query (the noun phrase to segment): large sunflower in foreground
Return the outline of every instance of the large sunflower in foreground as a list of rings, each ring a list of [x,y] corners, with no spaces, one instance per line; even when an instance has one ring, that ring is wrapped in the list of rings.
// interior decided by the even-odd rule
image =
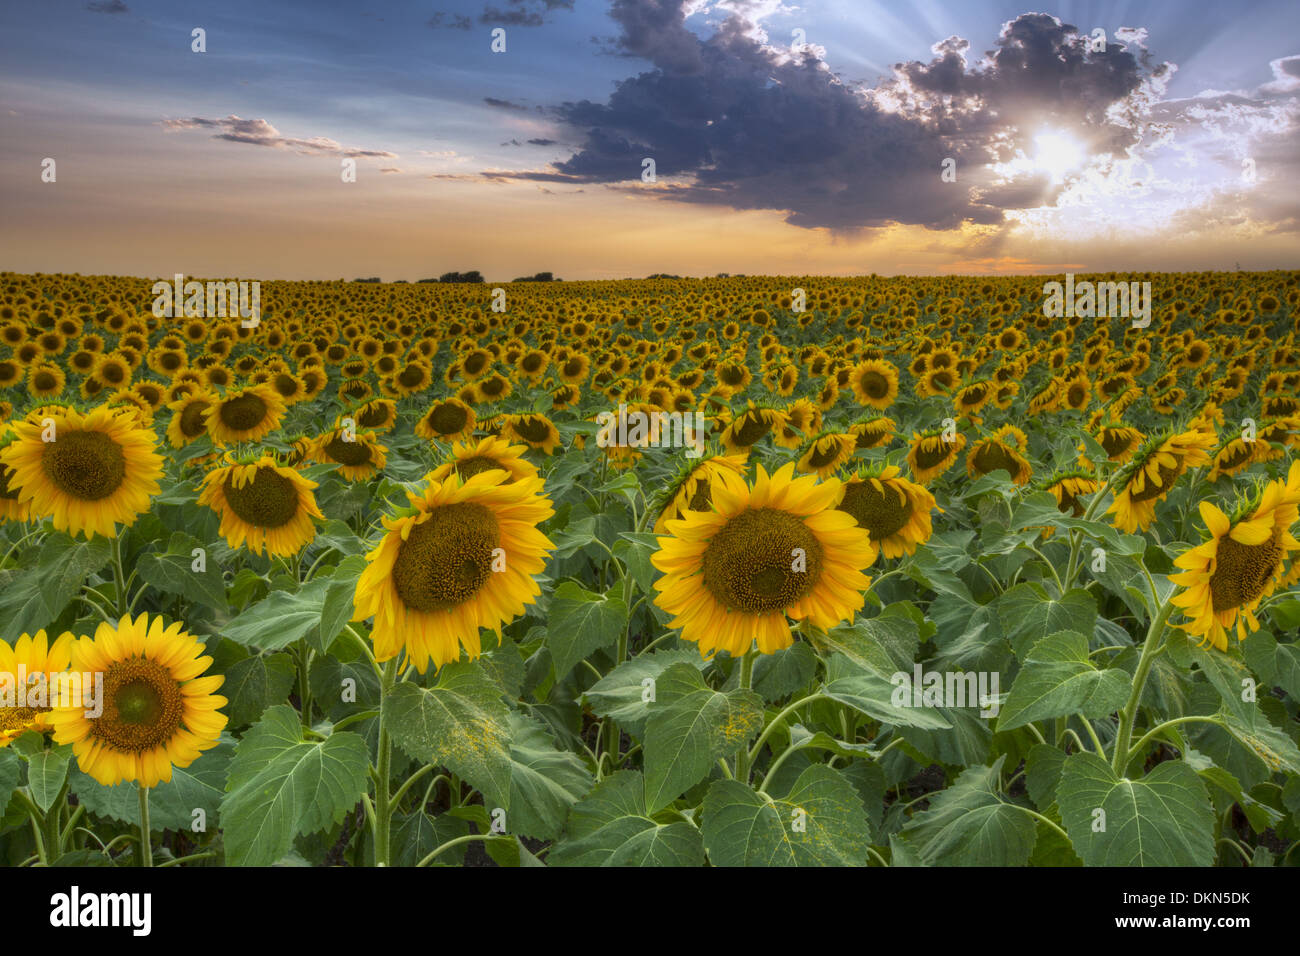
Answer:
[[[463,482],[482,472],[496,469],[508,472],[507,482],[536,477],[538,473],[537,468],[523,457],[526,448],[522,445],[512,445],[506,438],[499,436],[487,436],[475,442],[469,443],[454,442],[452,449],[452,460],[440,465],[426,476],[428,480],[442,482],[455,472]]]
[[[726,471],[743,476],[747,458],[742,455],[719,455],[711,457],[685,469],[669,487],[663,498],[665,502],[653,529],[656,534],[667,534],[667,522],[683,517],[687,511],[709,511],[712,505],[712,489],[720,471]]]
[[[148,788],[171,780],[173,767],[187,768],[205,750],[215,746],[228,718],[218,711],[228,700],[215,694],[225,679],[220,675],[199,676],[213,663],[202,643],[184,630],[179,622],[166,626],[161,617],[142,614],[134,620],[124,616],[116,625],[101,622],[93,638],[83,637],[71,645],[71,670],[103,676],[102,713],[90,718],[83,703],[55,708],[48,717],[57,743],[72,744],[80,769],[107,787],[127,780]]]
[[[44,410],[41,419],[14,423],[15,438],[0,451],[0,468],[8,468],[8,487],[20,502],[29,502],[32,517],[52,517],[55,528],[76,535],[113,537],[118,523],[129,526],[150,507],[150,497],[160,492],[159,478],[163,475],[163,458],[157,453],[155,433],[136,424],[132,411],[101,406],[84,415],[75,409],[54,407]]]
[[[49,728],[51,675],[68,669],[70,661],[70,651],[74,636],[66,631],[51,643],[43,629],[33,636],[22,634],[12,646],[0,638],[0,678],[13,690],[11,706],[0,700],[0,747],[6,746],[16,737],[29,730],[41,732]],[[44,681],[45,691],[38,696],[37,685]]]
[[[1221,650],[1227,650],[1227,634],[1235,628],[1239,641],[1261,626],[1254,613],[1260,602],[1287,580],[1286,565],[1300,544],[1290,531],[1300,516],[1300,461],[1294,461],[1285,480],[1269,482],[1253,508],[1231,519],[1209,501],[1200,502],[1200,512],[1210,534],[1209,540],[1179,556],[1174,563],[1182,572],[1169,578],[1181,590],[1170,599],[1190,620],[1178,626]]]
[[[550,500],[542,495],[543,478],[532,477],[510,482],[505,471],[493,469],[464,480],[453,474],[444,482],[430,481],[422,493],[407,493],[415,513],[383,520],[387,533],[367,557],[368,563],[356,585],[354,622],[374,617],[371,635],[378,661],[390,660],[405,649],[409,660],[423,673],[432,659],[435,669],[459,658],[462,646],[472,660],[480,655],[480,628],[498,632],[534,601],[541,591],[533,576],[542,571],[553,545],[537,526],[553,514]]]
[[[683,639],[696,642],[706,658],[721,649],[736,657],[748,652],[756,640],[761,653],[772,653],[793,643],[788,619],[805,620],[824,630],[851,618],[862,607],[870,579],[864,572],[878,555],[867,534],[850,515],[834,507],[843,490],[837,479],[819,483],[813,476],[794,478],[793,462],[769,476],[761,464],[752,487],[739,477],[722,471],[712,487],[713,512],[688,511],[682,519],[667,522],[669,536],[658,538],[659,546],[651,561],[664,575],[655,583],[657,604],[673,616],[669,626],[679,628]]]
[[[0,521],[26,522],[30,516],[30,500],[20,500],[18,493],[9,482],[13,472],[0,461]],[[0,454],[15,433],[11,423],[0,424]]]
[[[207,429],[214,444],[221,445],[258,441],[279,427],[286,410],[285,402],[273,388],[265,384],[257,384],[229,392],[203,412]]]
[[[1157,437],[1145,445],[1125,468],[1116,494],[1107,514],[1113,514],[1115,526],[1127,533],[1146,530],[1154,520],[1156,504],[1166,496],[1178,478],[1189,468],[1209,464],[1211,460],[1207,451],[1218,442],[1213,434],[1196,430]]]
[[[205,478],[197,503],[210,508],[220,516],[219,531],[233,550],[245,545],[254,553],[288,557],[296,554],[316,537],[313,519],[323,519],[312,492],[316,485],[291,467],[281,466],[269,455],[251,461],[237,462],[227,458],[226,464],[213,470]]]

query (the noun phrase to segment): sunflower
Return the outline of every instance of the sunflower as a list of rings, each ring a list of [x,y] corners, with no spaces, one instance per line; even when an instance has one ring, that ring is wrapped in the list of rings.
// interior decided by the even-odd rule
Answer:
[[[721,470],[711,492],[714,511],[687,511],[681,519],[667,522],[668,536],[658,538],[659,549],[650,560],[664,574],[655,584],[657,604],[673,616],[669,626],[681,629],[681,638],[698,643],[702,656],[711,657],[719,648],[736,657],[748,652],[756,640],[761,653],[772,653],[793,643],[788,618],[807,621],[823,630],[849,619],[861,608],[871,579],[862,571],[873,563],[878,553],[867,532],[834,506],[843,491],[837,478],[820,483],[812,476],[794,478],[794,463],[788,463],[770,476],[760,464],[752,487],[737,475]]]
[[[103,677],[102,714],[88,718],[84,704],[56,708],[49,716],[57,744],[71,744],[81,770],[103,785],[112,786],[127,780],[148,788],[171,780],[173,767],[188,768],[204,751],[216,745],[228,718],[219,711],[228,701],[215,693],[225,680],[221,675],[200,676],[213,663],[201,642],[182,629],[180,621],[165,627],[162,617],[142,614],[133,621],[125,616],[115,625],[101,622],[93,638],[83,637],[71,645],[72,670]]]
[[[727,471],[743,477],[747,457],[740,455],[716,455],[691,466],[687,466],[669,486],[662,498],[663,504],[654,528],[656,534],[667,534],[667,522],[681,518],[689,511],[709,511],[712,503],[712,489],[720,471]]]
[[[407,494],[415,513],[383,520],[388,533],[367,556],[367,565],[356,585],[354,621],[375,618],[371,635],[378,661],[392,659],[405,648],[408,658],[422,674],[432,659],[435,669],[459,658],[462,646],[472,660],[480,655],[480,628],[496,631],[523,613],[541,592],[533,576],[542,572],[553,545],[537,526],[554,513],[549,499],[542,495],[543,479],[535,476],[508,483],[508,473],[493,469],[463,481],[455,474],[442,481],[431,480],[423,492]]]
[[[312,519],[323,519],[312,492],[316,485],[292,468],[278,465],[271,456],[264,454],[254,461],[238,462],[227,456],[225,464],[216,468],[205,477],[198,502],[214,511],[221,519],[219,531],[233,550],[245,545],[254,553],[288,557],[296,554],[316,537]]]
[[[318,462],[338,464],[341,476],[350,481],[356,481],[370,479],[386,466],[386,449],[372,432],[357,432],[353,434],[345,429],[335,428],[317,437],[312,448],[311,457]]]
[[[385,432],[391,430],[397,421],[397,410],[395,401],[388,399],[378,399],[367,403],[348,413],[348,417],[352,417],[356,426],[361,429],[378,432]],[[336,422],[336,428],[342,424],[342,416]]]
[[[855,437],[856,449],[863,450],[878,447],[890,443],[896,436],[897,423],[888,417],[878,416],[850,426],[849,433]]]
[[[1170,600],[1189,620],[1178,626],[1221,650],[1227,650],[1227,635],[1234,627],[1239,641],[1261,626],[1254,613],[1261,600],[1269,596],[1290,577],[1285,566],[1300,545],[1290,530],[1300,516],[1300,460],[1291,464],[1287,479],[1268,482],[1253,509],[1232,519],[1209,501],[1200,502],[1200,512],[1211,538],[1180,556],[1173,563],[1183,571],[1169,579],[1181,589]]]
[[[1215,453],[1209,479],[1212,483],[1222,475],[1235,475],[1247,468],[1256,458],[1256,453],[1259,442],[1246,442],[1242,437],[1237,437],[1222,445]]]
[[[452,460],[439,466],[426,476],[428,480],[444,482],[454,473],[464,482],[476,475],[489,470],[500,470],[507,473],[506,483],[533,478],[538,475],[538,469],[524,458],[525,446],[510,444],[508,439],[500,436],[488,436],[473,443],[454,442],[452,449]]]
[[[1095,437],[1106,453],[1109,461],[1122,464],[1128,461],[1145,440],[1144,434],[1135,428],[1116,424],[1111,424],[1102,427]],[[1081,444],[1080,451],[1085,450]]]
[[[47,399],[56,397],[63,392],[66,382],[66,376],[60,367],[51,363],[44,362],[37,365],[32,366],[27,375],[27,388],[30,395],[37,399]]]
[[[11,486],[10,479],[14,473],[0,461],[0,521],[27,522],[30,516],[30,499],[21,501],[16,490]],[[12,424],[7,422],[0,426],[0,453],[16,434]]]
[[[430,441],[437,440],[451,441],[468,438],[473,432],[477,423],[476,414],[470,405],[456,398],[448,398],[436,403],[428,409],[416,424],[414,430],[417,435]]]
[[[747,454],[750,448],[775,429],[783,428],[785,423],[785,415],[777,409],[756,406],[751,403],[747,409],[736,416],[722,432],[720,439],[725,448],[733,454]]]
[[[173,448],[181,448],[191,443],[207,432],[205,411],[219,400],[218,396],[206,388],[202,388],[171,402],[167,406],[173,413],[167,429],[167,438]]]
[[[1016,485],[1025,485],[1032,475],[1031,465],[1023,454],[1027,446],[1027,438],[1024,432],[1017,427],[1008,425],[999,429],[989,437],[976,443],[967,457],[967,469],[970,477],[976,478],[998,470],[1006,470]]]
[[[1179,477],[1189,468],[1211,463],[1207,450],[1215,445],[1215,436],[1196,430],[1175,434],[1167,433],[1148,442],[1125,468],[1120,477],[1122,484],[1106,514],[1115,514],[1114,525],[1127,533],[1146,530],[1154,520],[1156,503],[1164,499]]]
[[[895,558],[914,553],[918,545],[926,542],[932,535],[931,512],[936,509],[935,498],[926,488],[903,477],[900,469],[895,466],[865,468],[844,479],[844,494],[836,508],[853,516],[858,525],[868,531],[872,544],[879,548],[885,558]]]
[[[889,407],[897,398],[899,391],[899,381],[897,369],[891,364],[882,360],[867,360],[855,366],[850,373],[849,381],[855,397],[859,404],[883,410]]]
[[[930,429],[923,433],[913,433],[912,443],[907,456],[908,465],[915,481],[926,486],[936,477],[949,469],[966,445],[966,436],[958,432],[951,441],[945,440],[942,429]]]
[[[558,430],[548,417],[538,412],[504,416],[503,434],[522,442],[534,449],[540,450],[547,455],[551,455],[559,444],[560,438]]]
[[[52,517],[55,529],[90,538],[97,534],[112,538],[116,533],[116,524],[131,525],[139,515],[149,510],[151,496],[159,493],[164,460],[157,452],[154,432],[135,424],[133,412],[101,406],[84,415],[72,408],[53,407],[43,410],[42,418],[13,424],[16,437],[0,453],[0,466],[10,469],[8,486],[20,502],[29,502],[34,517]]]
[[[74,635],[65,631],[51,645],[44,630],[40,630],[33,636],[23,633],[12,646],[0,638],[0,685],[8,688],[0,698],[0,747],[6,746],[14,739],[29,730],[43,732],[49,728],[49,715],[52,710],[50,693],[54,688],[53,675],[67,670],[70,662],[70,653]]]
[[[1054,475],[1046,487],[1056,499],[1058,510],[1064,514],[1077,518],[1082,517],[1086,512],[1086,508],[1080,500],[1081,496],[1094,494],[1100,489],[1101,483],[1084,471],[1074,470]],[[1056,530],[1055,526],[1043,526],[1041,535],[1044,539],[1052,537]]]
[[[204,411],[206,428],[214,444],[219,445],[258,441],[279,427],[286,410],[285,403],[273,388],[264,383],[230,391]]]
[[[853,457],[857,447],[857,436],[847,433],[832,433],[826,432],[815,437],[807,444],[806,449],[797,461],[796,470],[804,474],[815,474],[820,478],[827,478]]]

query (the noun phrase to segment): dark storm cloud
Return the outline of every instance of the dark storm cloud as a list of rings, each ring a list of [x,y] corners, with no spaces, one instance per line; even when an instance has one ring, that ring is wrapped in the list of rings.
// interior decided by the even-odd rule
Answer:
[[[528,107],[508,100],[492,97],[484,97],[483,102],[490,106],[497,108],[523,111],[527,111]]]
[[[1115,43],[1095,54],[1076,28],[1044,14],[1026,14],[1005,25],[993,51],[974,64],[966,41],[955,36],[935,46],[931,61],[897,64],[894,78],[870,89],[843,84],[810,49],[797,54],[768,45],[738,3],[712,36],[703,41],[685,26],[684,0],[614,0],[611,15],[620,27],[617,51],[649,60],[655,68],[619,82],[608,101],[565,103],[549,111],[554,120],[576,132],[582,146],[549,170],[518,173],[516,178],[605,184],[640,181],[643,158],[654,158],[658,177],[677,177],[659,193],[678,201],[786,211],[788,221],[801,226],[851,229],[897,222],[946,229],[967,221],[986,224],[1002,222],[1003,210],[1037,204],[1050,187],[1039,180],[992,186],[985,165],[1009,159],[1044,121],[1074,137],[1091,153],[1120,153],[1141,136],[1141,93],[1168,68],[1148,65]],[[940,172],[944,159],[955,160],[958,182],[942,182]]]
[[[573,10],[574,0],[507,0],[507,7],[501,8],[489,4],[479,18],[480,23],[494,25],[534,27],[546,23],[544,14],[556,9]]]
[[[469,30],[472,26],[472,20],[467,16],[456,14],[449,14],[440,11],[435,13],[427,22],[427,26],[436,29],[450,29]]]

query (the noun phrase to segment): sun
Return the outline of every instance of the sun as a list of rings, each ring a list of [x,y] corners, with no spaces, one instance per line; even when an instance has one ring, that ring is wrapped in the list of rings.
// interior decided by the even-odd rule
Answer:
[[[1068,173],[1080,167],[1086,158],[1085,152],[1078,143],[1066,134],[1058,130],[1044,130],[1034,136],[1035,151],[1032,160],[1035,167],[1048,175],[1055,184],[1062,183]]]

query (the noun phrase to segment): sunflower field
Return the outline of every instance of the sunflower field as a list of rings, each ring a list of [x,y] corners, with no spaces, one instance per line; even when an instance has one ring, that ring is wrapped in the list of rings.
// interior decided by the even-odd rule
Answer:
[[[1092,276],[1151,282],[1151,319],[1046,314],[1043,277],[751,277],[531,283],[262,282],[257,319],[206,314],[204,302],[160,316],[152,279],[0,273],[0,854],[9,866],[1300,866],[1300,342],[1300,272]]]

